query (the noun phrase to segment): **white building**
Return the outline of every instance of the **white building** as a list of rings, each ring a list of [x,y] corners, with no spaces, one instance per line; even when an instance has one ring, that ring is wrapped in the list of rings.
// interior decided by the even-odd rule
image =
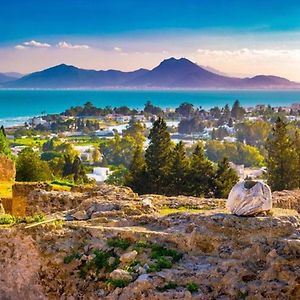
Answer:
[[[110,168],[100,167],[95,167],[92,174],[87,174],[87,175],[89,179],[93,179],[97,182],[104,182],[108,177],[111,173],[112,172],[108,169]]]

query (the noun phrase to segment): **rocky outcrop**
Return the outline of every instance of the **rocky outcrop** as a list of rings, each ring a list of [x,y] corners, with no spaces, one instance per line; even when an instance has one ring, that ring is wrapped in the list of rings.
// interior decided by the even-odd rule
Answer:
[[[11,181],[15,179],[16,170],[15,167],[15,163],[10,159],[5,156],[0,154],[0,181]]]
[[[300,190],[298,189],[299,190],[287,191],[288,190],[274,192],[273,195],[273,206],[275,207],[287,209],[292,209],[298,211],[300,214]]]

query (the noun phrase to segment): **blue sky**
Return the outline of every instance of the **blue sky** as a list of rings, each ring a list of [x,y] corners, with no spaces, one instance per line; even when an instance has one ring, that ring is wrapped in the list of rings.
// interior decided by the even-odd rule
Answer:
[[[263,73],[274,73],[298,80],[295,67],[300,61],[300,2],[288,0],[284,1],[274,0],[270,1],[202,0],[160,0],[154,1],[138,0],[112,0],[108,1],[96,0],[17,0],[0,0],[0,71],[12,71],[29,72],[58,63],[64,62],[88,68],[105,69],[109,67],[129,70],[138,67],[154,67],[161,59],[171,56],[184,56],[203,65],[208,65],[234,75],[251,75],[259,71]],[[227,63],[230,56],[231,66]],[[253,67],[258,64],[260,69]],[[250,60],[250,65],[245,64]]]

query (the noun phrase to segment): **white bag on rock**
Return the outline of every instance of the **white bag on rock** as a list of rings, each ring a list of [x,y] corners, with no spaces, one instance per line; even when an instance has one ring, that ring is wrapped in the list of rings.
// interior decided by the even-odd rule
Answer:
[[[259,181],[255,182],[243,181],[236,184],[232,189],[228,197],[227,203],[227,207],[231,213],[241,216],[252,216],[256,215],[265,211],[269,211],[272,207],[272,195],[269,186],[262,182]]]

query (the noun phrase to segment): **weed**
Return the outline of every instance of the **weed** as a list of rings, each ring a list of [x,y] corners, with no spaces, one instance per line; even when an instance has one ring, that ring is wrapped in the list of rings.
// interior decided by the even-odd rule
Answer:
[[[0,224],[2,225],[6,224],[8,225],[15,224],[16,222],[16,218],[13,216],[9,214],[2,214],[4,215],[0,216]]]
[[[154,272],[158,272],[162,270],[163,269],[168,269],[172,267],[172,263],[168,258],[164,257],[159,257],[156,261],[156,262],[150,265],[148,270],[146,271],[149,273]]]
[[[198,292],[199,288],[197,284],[195,283],[189,283],[186,285],[186,289],[191,292],[191,293]]]
[[[107,242],[108,246],[110,247],[114,247],[119,248],[123,250],[126,250],[130,245],[131,244],[130,241],[123,239],[109,239]]]
[[[153,259],[157,259],[161,257],[171,257],[173,262],[177,262],[178,261],[182,258],[182,254],[172,249],[168,249],[165,247],[161,245],[157,244],[154,244],[153,243],[150,257]]]
[[[114,287],[123,288],[127,286],[130,282],[130,281],[119,279],[109,279],[105,282],[108,284],[113,286]]]
[[[162,292],[172,289],[176,289],[178,286],[176,282],[169,282],[169,283],[162,287],[158,287],[157,290],[161,292]]]
[[[81,257],[81,256],[78,252],[74,252],[69,255],[65,257],[64,258],[64,263],[66,264],[70,264],[73,260],[78,259],[82,258]]]

